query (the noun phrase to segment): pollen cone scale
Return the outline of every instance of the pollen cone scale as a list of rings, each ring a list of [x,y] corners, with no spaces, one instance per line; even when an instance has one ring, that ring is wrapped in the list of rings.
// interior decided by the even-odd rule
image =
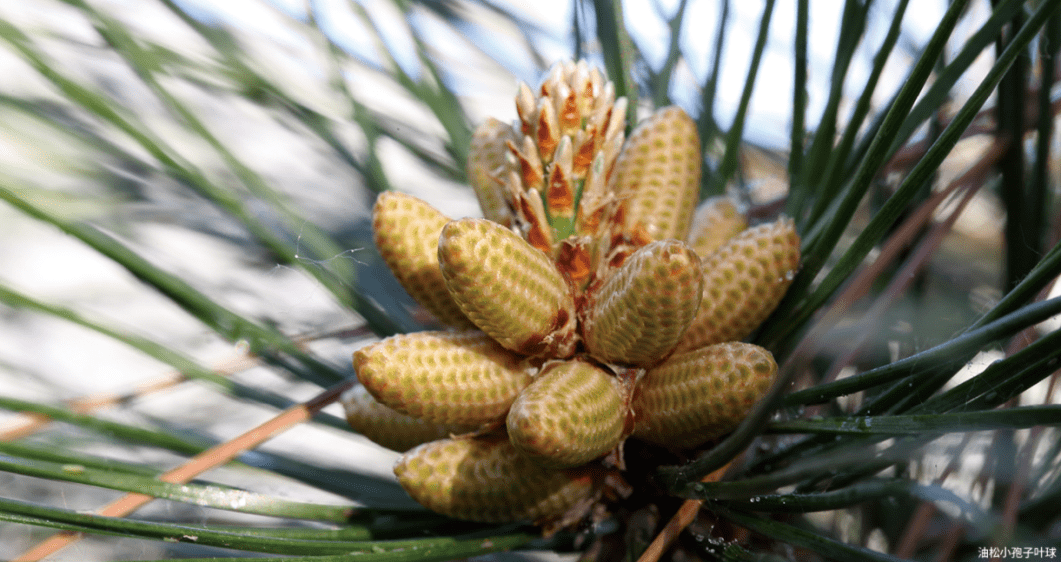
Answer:
[[[398,481],[414,500],[435,512],[460,519],[494,523],[557,519],[579,504],[590,499],[597,489],[595,474],[589,469],[558,470],[543,468],[517,452],[510,442],[502,436],[458,439],[445,439],[421,445],[401,457],[393,469]]]
[[[439,261],[446,286],[463,313],[480,329],[508,349],[527,356],[558,358],[570,357],[574,352],[577,342],[575,306],[570,288],[550,258],[513,232],[494,222],[482,219],[462,219],[448,223],[443,229],[439,243]]]

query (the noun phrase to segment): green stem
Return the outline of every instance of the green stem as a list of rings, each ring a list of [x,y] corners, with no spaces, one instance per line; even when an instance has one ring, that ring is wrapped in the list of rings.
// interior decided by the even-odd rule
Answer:
[[[816,223],[828,207],[829,203],[836,198],[844,183],[839,174],[846,162],[863,123],[871,108],[874,93],[885,66],[901,34],[902,23],[909,0],[902,0],[897,4],[888,33],[874,56],[872,70],[864,86],[838,145],[829,154],[827,165],[822,175],[823,179],[818,186],[813,208],[807,217],[800,216],[801,224],[807,225]]]
[[[727,184],[736,171],[739,162],[740,146],[743,141],[743,133],[748,109],[762,58],[769,35],[769,28],[775,0],[767,0],[764,6],[756,42],[747,76],[745,80],[741,97],[734,120],[727,133],[727,138],[723,159],[711,182],[711,186],[706,193],[701,193],[701,198],[724,193]]]
[[[999,82],[997,90],[997,135],[1009,141],[998,165],[1001,181],[1001,198],[1006,214],[1004,234],[1006,263],[1006,289],[1014,287],[1036,263],[1040,248],[1039,232],[1031,232],[1029,226],[1038,223],[1029,216],[1040,211],[1029,207],[1028,188],[1025,181],[1025,134],[1024,117],[1026,102],[1027,64],[1026,60],[1027,46],[1020,46],[1021,53]],[[1011,20],[1009,30],[996,40],[996,50],[999,54],[1010,45],[1009,35],[1024,23],[1024,14],[1019,10]]]
[[[865,28],[869,6],[854,0],[846,0],[836,46],[834,64],[831,76],[829,94],[822,116],[819,120],[801,177],[796,180],[800,185],[805,185],[814,190],[818,202],[831,201],[838,187],[818,183],[823,177],[836,141],[836,130],[841,102],[844,100],[844,84],[852,61]],[[892,27],[898,26],[902,20],[893,21]]]
[[[806,128],[805,124],[807,100],[807,59],[809,24],[809,0],[797,0],[797,12],[794,59],[794,79],[792,111],[792,119],[788,173],[790,182],[790,196],[793,200],[804,197],[808,191],[808,186],[798,180],[801,176],[804,152],[804,141],[806,134]]]
[[[729,0],[722,0],[720,8],[719,19],[714,46],[712,64],[705,82],[701,89],[701,111],[698,117],[697,126],[702,144],[706,147],[711,147],[719,131],[718,125],[715,115],[715,104],[718,88],[719,71],[721,66],[721,57],[724,47],[729,17]],[[701,198],[706,191],[709,176],[702,177]]]
[[[833,216],[822,229],[809,233],[810,240],[805,244],[805,261],[786,297],[775,312],[762,340],[773,344],[787,338],[821,307],[859,265],[879,239],[902,213],[905,207],[958,142],[1007,70],[1022,53],[1051,14],[1061,5],[1057,0],[1041,5],[1005,50],[963,107],[876,215],[870,221],[811,294],[801,298],[801,294],[809,290],[812,282],[833,250],[865,190],[871,183],[882,162],[884,149],[890,145],[896,131],[943,47],[942,31],[952,29],[965,2],[957,1],[952,4],[924,54],[935,53],[930,57],[923,56],[917,67],[924,66],[925,75],[906,82],[903,93],[913,84],[919,84],[908,96],[900,95],[902,102],[893,106],[878,138],[874,142],[853,183],[858,189],[850,190],[832,212]],[[777,318],[784,318],[784,324],[777,323]]]
[[[627,119],[628,129],[637,123],[638,87],[633,77],[632,68],[635,50],[625,26],[621,0],[601,0],[594,2],[597,24],[597,34],[601,44],[607,73],[615,87],[616,97],[626,97],[628,102],[627,111]]]

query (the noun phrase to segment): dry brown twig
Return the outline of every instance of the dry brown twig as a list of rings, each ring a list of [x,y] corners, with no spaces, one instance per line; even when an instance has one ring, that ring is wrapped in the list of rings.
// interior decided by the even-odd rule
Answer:
[[[104,393],[85,396],[67,401],[63,405],[75,414],[89,414],[107,407],[119,405],[158,392],[172,388],[191,379],[179,371],[172,371],[124,393]],[[0,441],[14,441],[35,434],[51,423],[51,418],[37,413],[25,413],[0,428]],[[259,363],[256,358],[245,355],[224,359],[212,368],[212,372],[220,376],[230,376],[255,366]]]
[[[703,500],[691,499],[684,501],[677,511],[648,547],[638,560],[638,562],[657,562],[663,554],[667,552],[677,538],[696,518]],[[732,461],[704,477],[700,482],[717,482],[722,478],[733,462]]]
[[[352,385],[352,380],[328,389],[306,402],[287,409],[268,421],[236,438],[197,455],[184,464],[159,476],[159,481],[176,484],[186,483],[206,471],[228,462],[243,452],[258,446],[266,440],[310,419],[326,406],[336,401],[341,393]],[[100,394],[83,397],[65,402],[68,409],[79,414],[88,414],[103,408],[120,404],[174,387],[191,379],[178,371],[172,371],[127,393]],[[18,556],[15,561],[33,561],[42,559],[78,541],[84,535],[74,532],[59,532]],[[36,433],[51,423],[51,418],[38,414],[23,414],[22,418],[9,423],[7,427],[0,430],[0,441],[13,441]],[[96,514],[111,517],[124,517],[156,498],[147,495],[131,493],[97,510]],[[230,376],[261,364],[256,357],[243,353],[224,359],[212,368],[213,373],[222,376]],[[347,337],[364,335],[368,330],[364,327],[342,329],[322,334],[301,336],[293,339],[303,349],[309,342],[328,337]]]
[[[84,415],[109,407],[127,403],[154,393],[170,389],[191,379],[180,371],[174,370],[142,384],[130,391],[122,393],[103,393],[85,396],[67,401],[63,405],[72,412]],[[33,413],[24,413],[17,418],[0,427],[0,442],[22,439],[38,432],[51,423],[51,419],[44,415]],[[244,371],[261,364],[257,358],[244,352],[239,353],[219,361],[211,369],[211,373],[225,378]],[[366,326],[341,328],[318,334],[309,334],[291,338],[303,351],[310,342],[331,338],[353,338],[362,337],[370,332]]]
[[[326,406],[335,402],[343,392],[353,385],[355,381],[347,381],[327,389],[308,401],[289,408],[266,422],[235,438],[201,453],[180,466],[159,476],[159,480],[166,483],[183,484],[211,469],[231,461],[240,454],[256,447],[275,436],[309,420]],[[79,533],[66,531],[55,534],[15,558],[13,562],[30,562],[40,560],[78,541],[83,535]],[[95,512],[99,515],[111,517],[124,517],[155,499],[149,495],[129,493]]]

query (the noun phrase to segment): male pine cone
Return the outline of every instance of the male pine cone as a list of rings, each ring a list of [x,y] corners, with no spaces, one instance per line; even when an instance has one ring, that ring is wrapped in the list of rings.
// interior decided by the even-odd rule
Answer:
[[[410,295],[453,331],[394,336],[354,353],[354,366],[364,390],[347,396],[350,424],[382,443],[388,428],[404,428],[411,438],[391,445],[403,448],[450,428],[460,437],[436,439],[407,452],[394,468],[401,484],[421,504],[452,517],[493,522],[566,518],[600,493],[602,458],[629,436],[673,448],[695,448],[732,430],[770,387],[778,369],[768,350],[741,342],[770,314],[785,293],[799,264],[799,238],[788,218],[750,229],[731,200],[708,201],[693,215],[700,182],[701,151],[693,121],[679,108],[664,108],[638,126],[624,145],[625,99],[614,99],[614,87],[583,62],[555,67],[536,97],[525,84],[516,99],[521,122],[514,128],[492,119],[475,132],[467,171],[487,218],[450,220],[413,196],[382,194],[375,207],[373,229],[381,255]]]

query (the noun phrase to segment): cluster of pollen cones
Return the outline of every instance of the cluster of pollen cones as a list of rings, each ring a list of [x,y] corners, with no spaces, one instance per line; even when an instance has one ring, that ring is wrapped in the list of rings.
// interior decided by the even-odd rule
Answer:
[[[604,473],[622,469],[621,444],[629,437],[675,449],[695,448],[732,430],[769,388],[778,367],[768,350],[742,341],[772,312],[786,291],[799,262],[799,239],[789,219],[751,227],[731,199],[715,197],[697,207],[702,155],[694,122],[678,107],[663,108],[644,121],[625,139],[626,100],[616,100],[612,84],[583,62],[556,65],[536,95],[524,84],[515,100],[520,120],[514,127],[491,119],[476,130],[467,169],[486,218],[450,220],[418,198],[390,191],[379,197],[373,212],[373,230],[379,252],[404,288],[447,329],[394,336],[355,352],[353,362],[360,384],[342,397],[349,423],[370,440],[405,453],[393,469],[405,490],[427,508],[457,518],[489,522],[532,520],[552,523],[577,517],[600,496]]]

